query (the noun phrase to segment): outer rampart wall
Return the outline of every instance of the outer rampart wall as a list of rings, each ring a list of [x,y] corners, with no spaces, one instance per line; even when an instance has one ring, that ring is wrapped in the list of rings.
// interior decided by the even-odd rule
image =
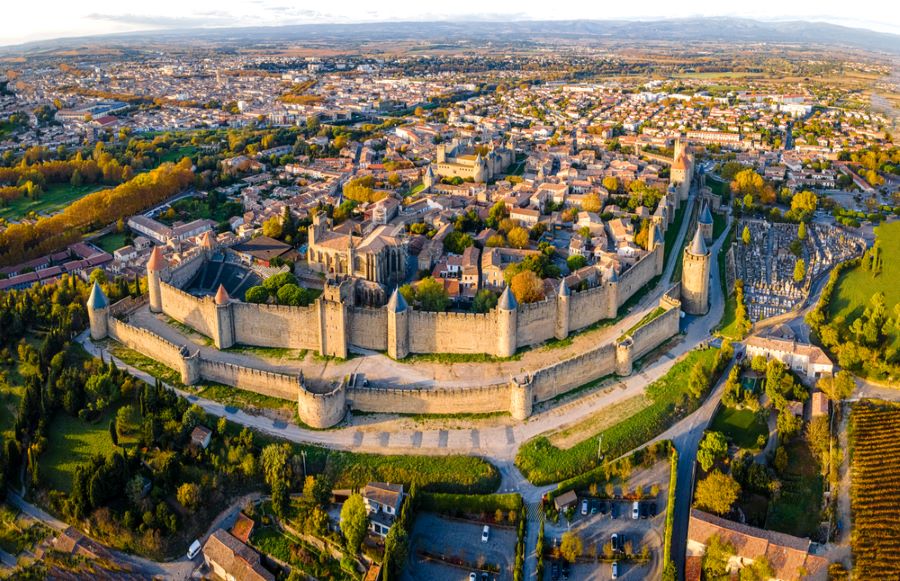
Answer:
[[[158,361],[163,364],[175,370],[181,370],[184,358],[181,352],[181,347],[176,345],[148,330],[130,325],[113,317],[109,317],[108,324],[109,336],[128,347]]]
[[[601,377],[612,374],[615,370],[615,346],[611,344],[604,344],[594,349],[539,370],[533,374],[533,393],[536,401],[545,401]]]
[[[398,389],[371,387],[354,387],[348,390],[348,398],[352,408],[360,411],[429,414],[468,413],[485,413],[503,411],[508,411],[510,406],[510,390],[507,384],[474,388],[444,389]]]
[[[296,400],[300,386],[299,377],[271,372],[200,358],[200,374],[203,378],[260,394],[292,401]]]
[[[260,305],[238,302],[232,302],[230,306],[233,310],[235,337],[237,343],[248,345],[318,350],[319,346],[317,309],[313,306],[301,307],[270,305]],[[164,302],[164,308],[168,309]]]
[[[632,356],[635,361],[679,332],[680,308],[671,308],[648,323],[635,330],[631,335],[633,341]]]

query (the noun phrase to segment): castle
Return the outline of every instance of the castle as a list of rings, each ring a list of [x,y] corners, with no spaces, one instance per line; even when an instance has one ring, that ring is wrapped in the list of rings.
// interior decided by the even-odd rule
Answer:
[[[388,286],[400,285],[406,279],[408,254],[405,242],[398,234],[398,228],[401,232],[403,228],[383,225],[374,228],[365,237],[356,237],[349,233],[336,232],[332,230],[332,222],[322,213],[317,213],[309,230],[307,257],[309,267],[330,276],[351,276]]]
[[[493,143],[489,143],[487,152],[484,156],[470,144],[454,140],[449,144],[437,144],[435,167],[434,173],[442,177],[459,177],[472,180],[476,183],[483,183],[491,180],[506,170],[515,160],[514,149],[509,147],[495,149]],[[433,182],[433,177],[429,179]]]

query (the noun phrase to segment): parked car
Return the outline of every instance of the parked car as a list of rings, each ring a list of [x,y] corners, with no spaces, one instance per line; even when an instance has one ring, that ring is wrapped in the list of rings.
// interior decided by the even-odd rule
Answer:
[[[601,501],[599,507],[600,513],[605,515],[605,514],[609,513],[609,503],[606,501]]]
[[[481,577],[481,581],[489,581],[490,578],[487,572],[482,572]]]
[[[617,503],[613,502],[611,504],[611,516],[613,519],[617,519],[619,514],[618,507]]]
[[[581,515],[584,516],[588,514],[588,511],[589,503],[587,499],[582,500],[581,509]]]
[[[615,561],[612,564],[612,569],[611,578],[613,579],[617,579],[618,577],[618,563],[619,562]]]
[[[490,529],[488,525],[484,525],[481,537],[481,541],[483,542],[487,542],[489,538]]]
[[[651,502],[649,506],[650,515],[651,517],[655,517],[658,513],[658,509],[657,504],[656,502]]]
[[[477,575],[475,572],[471,572],[469,576],[469,581],[477,581]]]
[[[640,518],[645,519],[648,517],[649,513],[649,507],[647,503],[640,503],[639,508],[640,506]]]
[[[187,555],[188,560],[193,560],[201,550],[201,545],[199,540],[195,540],[190,546]]]
[[[626,541],[626,535],[621,533],[618,537],[618,545],[617,550],[624,553]]]
[[[632,506],[632,519],[636,520],[639,519],[640,515],[639,502],[635,501]]]

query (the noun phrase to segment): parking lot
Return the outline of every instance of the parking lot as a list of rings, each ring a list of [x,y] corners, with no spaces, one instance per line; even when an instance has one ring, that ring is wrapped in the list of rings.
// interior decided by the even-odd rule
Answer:
[[[469,575],[476,568],[468,567],[464,568],[424,558],[420,555],[421,551],[453,558],[458,558],[470,564],[486,563],[500,566],[500,574],[490,573],[488,577],[491,581],[511,580],[515,554],[516,532],[514,528],[499,528],[491,525],[488,542],[481,542],[483,524],[446,518],[423,512],[417,515],[411,538],[409,559],[402,579],[420,581],[468,581]],[[480,570],[477,579],[482,579]]]
[[[582,514],[584,497],[579,497],[575,505],[574,515],[570,524],[562,514],[558,523],[545,522],[545,547],[559,546],[563,533],[573,531],[582,539],[585,556],[598,555],[603,557],[603,547],[615,533],[620,548],[630,542],[633,554],[639,554],[644,546],[648,547],[650,560],[647,564],[619,561],[618,579],[635,581],[660,578],[662,571],[662,550],[665,528],[665,516],[668,475],[668,462],[660,462],[649,469],[635,472],[630,480],[632,486],[640,484],[647,490],[654,483],[660,486],[659,496],[640,501],[645,517],[632,518],[633,500],[614,500],[588,499],[586,515]],[[611,564],[593,562],[587,563],[577,562],[569,566],[568,581],[603,581],[611,579]],[[546,557],[544,579],[551,581],[564,579],[562,566],[556,566],[556,572],[550,559]],[[656,504],[656,515],[652,515],[651,504]],[[621,494],[621,489],[617,487],[617,494]],[[621,556],[623,551],[616,551]]]

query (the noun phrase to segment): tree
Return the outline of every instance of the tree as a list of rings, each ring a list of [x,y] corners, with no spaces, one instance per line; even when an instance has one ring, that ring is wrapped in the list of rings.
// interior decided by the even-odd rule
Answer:
[[[513,228],[508,232],[507,237],[508,242],[511,247],[516,248],[523,249],[528,247],[530,242],[528,230],[522,227],[518,226]]]
[[[530,303],[539,301],[544,299],[543,281],[532,271],[526,270],[513,276],[510,283],[511,290],[519,303]]]
[[[841,370],[833,377],[824,377],[819,380],[817,387],[832,401],[837,403],[849,397],[853,392],[856,386],[853,376],[848,370]]]
[[[575,271],[583,267],[588,263],[585,257],[577,254],[575,254],[568,257],[566,262],[568,267],[570,271]]]
[[[245,300],[250,303],[262,304],[267,302],[269,298],[269,291],[264,286],[258,285],[248,288],[245,294]]]
[[[263,448],[260,457],[265,481],[270,487],[274,488],[277,484],[287,482],[290,476],[288,460],[290,453],[290,446],[285,443],[283,444],[270,444]]]
[[[194,483],[184,483],[178,487],[176,496],[179,503],[190,511],[194,511],[200,502],[200,488],[198,484]]]
[[[498,300],[498,296],[492,291],[488,289],[482,289],[477,292],[473,302],[472,311],[478,313],[487,313],[496,307]]]
[[[617,192],[619,188],[619,180],[614,176],[605,176],[601,182],[603,187],[611,193]]]
[[[584,196],[581,205],[583,211],[597,213],[602,209],[602,201],[597,193],[589,193]]]
[[[802,241],[802,240],[806,240],[807,236],[808,236],[806,224],[805,222],[801,222],[798,227],[798,239]]]
[[[563,533],[560,544],[560,555],[566,560],[572,563],[583,553],[583,542],[580,536],[576,532],[568,531]]]
[[[296,284],[289,283],[279,288],[276,294],[279,304],[294,306],[298,306],[303,303],[304,295],[303,289],[302,289]]]
[[[741,486],[729,475],[723,474],[720,470],[715,470],[697,484],[695,495],[695,505],[700,509],[720,515],[724,515],[729,511],[741,492]]]
[[[726,578],[729,568],[729,564],[730,558],[734,555],[736,550],[733,544],[721,538],[719,534],[713,534],[707,541],[702,564],[703,571],[706,579],[719,579]]]
[[[347,499],[342,507],[340,515],[340,527],[346,541],[347,548],[355,554],[358,552],[366,533],[368,526],[368,517],[366,507],[362,496],[358,494],[354,494]]]
[[[415,288],[415,297],[422,309],[427,311],[442,312],[446,310],[449,303],[449,295],[443,284],[429,276],[420,281]]]
[[[791,201],[791,212],[799,221],[805,221],[816,211],[818,202],[816,194],[810,191],[804,190],[794,195]]]
[[[751,233],[748,226],[746,225],[745,225],[742,231],[742,241],[744,245],[749,245],[751,240]]]
[[[283,235],[283,226],[281,217],[277,216],[273,216],[264,222],[262,228],[263,235],[271,238],[278,239]]]
[[[700,444],[697,454],[697,459],[704,471],[708,471],[712,468],[716,461],[725,456],[728,450],[728,443],[723,433],[716,431],[706,433]]]
[[[454,231],[449,233],[444,240],[444,248],[449,252],[460,255],[465,251],[465,249],[473,245],[474,241],[470,235],[464,232],[458,231]]]
[[[504,247],[506,244],[506,240],[502,234],[496,234],[489,236],[485,242],[485,247]]]
[[[794,280],[797,284],[803,281],[806,275],[806,267],[805,262],[802,258],[797,260],[794,270],[793,275]]]

